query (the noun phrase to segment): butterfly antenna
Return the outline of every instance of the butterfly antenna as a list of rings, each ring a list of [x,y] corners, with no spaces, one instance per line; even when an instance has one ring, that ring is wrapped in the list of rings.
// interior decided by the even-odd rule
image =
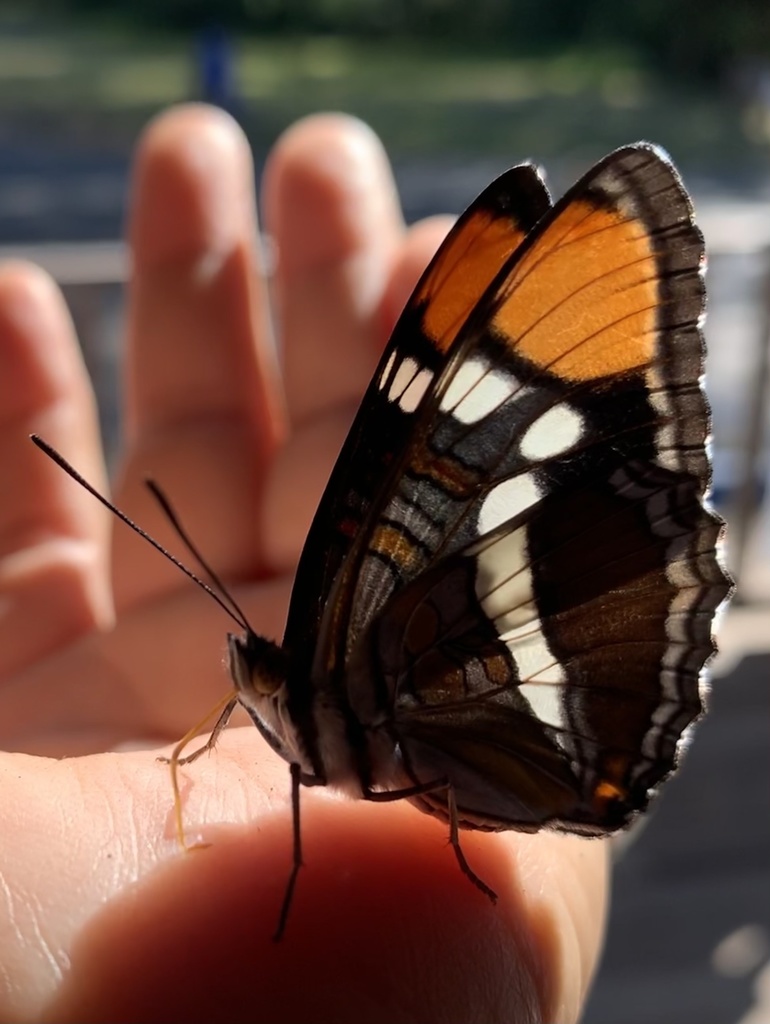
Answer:
[[[219,576],[204,557],[183,526],[177,514],[165,493],[155,481],[147,478],[145,484],[159,504],[180,538],[189,551],[210,578],[223,600],[229,604],[240,619],[240,623],[246,631],[251,631],[245,614]]]
[[[73,479],[137,534],[152,545],[155,549],[216,601],[223,610],[244,630],[250,631],[249,624],[240,608],[230,596],[182,529],[168,502],[156,486],[147,482],[154,495],[159,501],[185,544],[226,597],[229,604],[210,586],[91,485],[62,455],[36,434],[30,434],[31,441]]]

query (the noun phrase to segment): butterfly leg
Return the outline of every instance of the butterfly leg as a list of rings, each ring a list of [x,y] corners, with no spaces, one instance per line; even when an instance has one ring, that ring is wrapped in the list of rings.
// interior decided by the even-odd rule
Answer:
[[[161,756],[156,759],[162,763],[172,765],[172,770],[195,761],[205,753],[213,749],[239,701],[237,695],[229,694],[225,698],[219,701],[215,708],[208,712],[205,717],[195,724],[175,746],[170,757]],[[206,742],[190,754],[184,757],[180,757],[181,752],[200,731],[204,724],[219,711],[219,716]]]
[[[182,849],[188,849],[184,834],[184,828],[181,797],[178,774],[179,767],[197,760],[205,752],[212,749],[238,703],[238,695],[228,694],[226,701],[221,701],[178,742],[169,757],[160,756],[157,760],[170,766],[177,838]],[[201,728],[217,711],[221,712],[206,743],[185,758],[179,757],[182,751]]]
[[[273,939],[276,942],[280,941],[284,933],[298,875],[302,865],[302,853],[300,823],[300,787],[302,780],[301,766],[293,762],[290,766],[291,778],[291,792],[293,843],[293,850],[292,867],[282,903],[277,926]]]
[[[300,820],[300,786],[307,786],[326,785],[326,780],[303,772],[299,764],[290,763],[293,842],[293,848],[292,867],[281,908],[277,927],[273,937],[274,942],[280,941],[284,934],[299,872],[303,865]]]
[[[484,894],[490,899],[493,904],[497,902],[497,895],[471,868],[462,850],[459,838],[459,822],[454,789],[450,783],[447,787],[447,799],[449,814],[450,832],[449,841],[452,846],[459,866],[464,875]]]
[[[462,850],[459,837],[459,821],[453,784],[445,778],[428,783],[423,783],[401,789],[381,792],[368,790],[364,790],[363,795],[364,799],[374,802],[390,802],[402,799],[408,799],[425,794],[445,790],[447,794],[447,808],[450,828],[449,839],[459,866],[464,875],[485,895],[495,904],[497,900],[497,894],[472,870]]]

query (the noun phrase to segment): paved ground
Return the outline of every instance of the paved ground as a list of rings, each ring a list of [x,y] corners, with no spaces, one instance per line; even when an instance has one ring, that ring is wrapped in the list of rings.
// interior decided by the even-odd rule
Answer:
[[[709,715],[703,721],[680,773],[668,786],[638,838],[626,850],[615,870],[613,903],[603,963],[584,1019],[586,1024],[766,1024],[770,1019],[770,791],[768,783],[770,653],[745,658],[731,674],[714,682]],[[770,649],[770,611],[764,624],[764,640]]]

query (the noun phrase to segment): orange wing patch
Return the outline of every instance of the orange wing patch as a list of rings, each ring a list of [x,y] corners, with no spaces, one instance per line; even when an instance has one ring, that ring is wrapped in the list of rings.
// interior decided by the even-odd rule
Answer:
[[[568,204],[521,257],[506,282],[492,323],[516,351],[535,364],[566,380],[583,381],[645,368],[654,356],[659,295],[657,262],[647,228],[633,213],[598,205],[583,197]]]
[[[413,296],[413,301],[427,304],[422,322],[423,329],[439,351],[446,353],[471,312],[504,264],[525,238],[527,232],[513,224],[509,217],[502,217],[482,209],[471,214],[461,226],[454,237],[450,237]]]

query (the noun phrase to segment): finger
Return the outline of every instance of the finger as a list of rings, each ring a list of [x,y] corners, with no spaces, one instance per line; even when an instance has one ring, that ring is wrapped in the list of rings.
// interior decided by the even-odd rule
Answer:
[[[36,760],[6,761],[10,785],[4,789],[3,832],[16,838],[6,862],[5,883],[11,893],[35,889],[37,901],[23,903],[3,934],[4,966],[17,983],[5,995],[4,1017],[80,1022],[110,1020],[307,1021],[322,1004],[326,1018],[340,1021],[446,1020],[531,1022],[576,1020],[596,961],[604,917],[605,861],[603,844],[572,837],[462,834],[465,853],[500,893],[495,907],[460,874],[441,824],[405,804],[373,806],[302,792],[304,859],[284,939],[276,945],[271,939],[288,872],[291,848],[288,771],[273,759],[255,768],[251,729],[226,734],[216,753],[184,771],[185,815],[191,835],[212,845],[188,855],[174,854],[167,774],[147,753],[58,763],[44,773]],[[47,842],[26,844],[45,827]],[[296,985],[297,964],[302,964],[302,985]],[[54,803],[69,814],[52,814]]]
[[[124,612],[119,628],[105,633],[91,633],[49,659],[39,659],[0,687],[0,749],[54,757],[73,757],[128,746],[176,742],[233,687],[225,666],[227,654],[226,619],[217,605],[190,584],[179,593]],[[268,638],[281,636],[290,583],[288,579],[275,579],[252,587],[236,588],[233,594],[248,616]]]
[[[92,479],[105,486],[94,397],[64,301],[53,283],[39,267],[11,262],[0,269],[0,464],[4,473],[0,506],[0,677],[5,677],[75,636],[110,621],[112,611],[106,557],[108,522],[93,500],[32,445],[28,435],[35,431],[73,460]]]
[[[361,397],[368,380],[358,382],[359,391],[348,394],[348,401],[295,431],[276,459],[265,491],[263,519],[265,526],[266,554],[270,564],[277,571],[289,571],[295,566],[321,495],[349,427],[354,407]],[[380,307],[370,318],[372,324],[378,323],[384,336],[390,334],[419,277],[444,237],[452,221],[447,217],[435,217],[411,227],[395,250],[382,293]],[[369,357],[374,356],[374,330],[372,326],[369,338]],[[363,374],[366,368],[362,366],[355,372]],[[297,479],[303,482],[300,490],[296,485]]]
[[[295,426],[331,409],[357,401],[371,376],[386,337],[380,317],[381,302],[403,226],[393,178],[381,144],[369,128],[357,120],[339,115],[313,116],[293,126],[277,144],[265,168],[263,197],[266,225],[277,246],[278,260],[274,289],[282,340],[285,386],[291,418]]]
[[[190,105],[160,117],[148,129],[136,160],[129,232],[135,258],[130,297],[128,360],[128,442],[120,489],[120,501],[171,544],[171,532],[143,489],[147,474],[158,480],[182,513],[188,529],[220,573],[237,579],[260,572],[260,534],[256,517],[260,478],[282,432],[282,411],[264,289],[258,275],[257,235],[251,158],[245,138],[233,120],[215,109]],[[116,601],[121,608],[179,583],[177,577],[150,551],[131,543],[121,531],[114,544]]]

